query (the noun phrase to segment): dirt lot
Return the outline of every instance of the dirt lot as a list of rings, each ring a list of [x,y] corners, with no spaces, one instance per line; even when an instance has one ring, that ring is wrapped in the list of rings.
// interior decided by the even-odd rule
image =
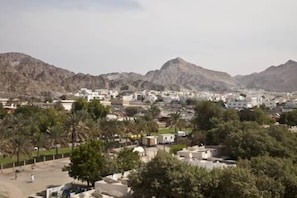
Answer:
[[[30,165],[22,167],[20,173],[17,174],[17,179],[15,179],[15,174],[13,169],[5,169],[2,174],[0,172],[0,198],[5,198],[9,197],[14,198],[18,198],[27,197],[37,192],[41,192],[45,190],[49,185],[61,185],[67,183],[75,181],[68,176],[68,172],[62,172],[62,167],[69,164],[69,157],[64,159],[59,159],[57,160],[38,163],[33,170]],[[169,151],[169,147],[167,146],[159,146],[155,147],[145,148],[146,156],[142,157],[142,161],[146,162],[150,161],[156,154],[158,150],[164,150]],[[31,174],[34,174],[35,179],[34,183],[31,182]]]
[[[59,185],[71,182],[74,180],[68,176],[68,172],[62,172],[62,168],[69,163],[69,159],[60,159],[58,160],[50,161],[43,163],[37,163],[33,170],[31,166],[22,167],[20,171],[17,175],[17,179],[15,179],[15,172],[11,169],[5,169],[3,173],[0,176],[0,198],[5,197],[18,198],[27,197],[37,192],[40,192],[46,189],[47,186],[52,185]],[[31,174],[34,174],[35,180],[32,184],[31,180]]]

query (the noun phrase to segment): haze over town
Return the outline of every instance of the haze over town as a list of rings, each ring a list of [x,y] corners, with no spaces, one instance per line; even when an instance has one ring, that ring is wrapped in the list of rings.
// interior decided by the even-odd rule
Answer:
[[[148,0],[97,0],[77,1],[70,0],[56,1],[42,1],[32,0],[24,1],[13,0],[1,2],[0,13],[0,52],[22,52],[33,56],[52,64],[77,72],[89,73],[94,75],[111,72],[135,72],[143,74],[153,69],[159,69],[162,64],[168,60],[177,56],[208,69],[223,71],[232,75],[259,72],[272,65],[279,65],[290,59],[296,60],[297,48],[294,40],[297,33],[296,22],[297,15],[295,10],[297,2],[293,0],[281,1],[282,0],[242,1],[233,0],[213,1],[189,0],[185,1],[171,0],[156,1]]]

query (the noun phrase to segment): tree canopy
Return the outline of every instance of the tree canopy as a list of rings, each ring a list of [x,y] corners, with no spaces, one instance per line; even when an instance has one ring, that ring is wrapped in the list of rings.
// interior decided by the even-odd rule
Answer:
[[[250,160],[240,160],[237,167],[208,170],[190,165],[181,161],[167,153],[162,152],[158,152],[157,156],[151,161],[129,175],[129,184],[134,192],[133,196],[141,198],[158,197],[170,197],[174,198],[185,197],[194,198],[199,197],[239,198],[278,197],[296,197],[297,177],[296,166],[289,160],[279,158],[265,157],[257,157]]]
[[[138,168],[140,165],[140,156],[138,152],[133,152],[133,149],[124,148],[119,152],[116,160],[117,164],[117,170],[120,172],[122,172]]]
[[[107,161],[103,153],[103,144],[99,141],[92,141],[81,145],[73,150],[72,157],[71,155],[70,162],[71,160],[69,167],[68,166],[69,175],[75,179],[82,180],[80,181],[85,181],[89,184],[95,185],[94,184],[95,182],[101,179],[101,177],[105,176],[106,171],[104,170],[105,164]]]
[[[295,111],[285,112],[280,115],[279,122],[281,124],[286,124],[290,126],[296,126],[297,124],[297,110],[293,110]]]

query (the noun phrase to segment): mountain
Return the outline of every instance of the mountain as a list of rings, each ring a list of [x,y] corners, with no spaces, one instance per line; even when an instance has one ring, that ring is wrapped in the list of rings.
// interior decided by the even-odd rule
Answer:
[[[179,57],[168,61],[162,66],[160,70],[151,71],[146,74],[146,79],[151,82],[155,84],[160,84],[168,87],[171,86],[181,86],[179,87],[191,90],[224,90],[229,89],[232,87],[236,87],[237,85],[234,79],[227,73],[210,70],[204,68],[185,61]]]
[[[186,89],[193,90],[225,90],[237,86],[236,83],[229,74],[205,69],[201,67],[187,62],[180,58],[171,59],[163,65],[160,70],[151,71],[144,75],[133,73],[114,73],[104,74],[96,76],[88,74],[76,73],[55,66],[21,53],[2,53],[0,56],[0,95],[5,97],[22,95],[33,96],[39,96],[51,94],[59,95],[71,92],[73,93],[82,88],[96,89],[103,88],[132,91],[146,89],[163,90],[167,89],[172,90]]]
[[[240,83],[244,85],[248,88],[252,88],[263,89],[269,91],[276,91],[281,92],[285,91],[286,92],[297,91],[297,62],[293,61],[294,60],[290,60],[285,63],[278,66],[272,66],[263,71],[259,73],[253,73],[249,75],[243,76],[236,76],[235,79]]]
[[[0,55],[0,92],[5,94],[8,93],[12,94],[31,95],[38,95],[42,92],[52,91],[53,92],[60,92],[62,93],[66,91],[63,87],[60,86],[64,80],[74,75],[74,73],[48,64],[24,54],[18,53],[5,53]]]
[[[4,53],[0,54],[0,96],[5,97],[24,95],[25,96],[39,96],[51,94],[52,95],[60,95],[71,92],[76,92],[81,88],[88,88],[93,90],[103,88],[131,90],[148,89],[164,90],[164,86],[156,85],[150,82],[142,80],[143,75],[132,73],[115,73],[96,76],[88,74],[84,74],[80,73],[76,74],[75,73],[49,64],[25,54],[12,52],[10,53]]]

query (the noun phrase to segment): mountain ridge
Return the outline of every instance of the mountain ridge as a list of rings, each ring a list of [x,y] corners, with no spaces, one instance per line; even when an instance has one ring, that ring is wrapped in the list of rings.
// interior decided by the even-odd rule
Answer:
[[[261,72],[252,74],[232,77],[225,72],[210,70],[200,66],[190,63],[179,57],[174,58],[166,62],[158,69],[149,71],[144,75],[132,72],[118,72],[96,75],[77,73],[49,64],[25,54],[16,52],[0,53],[0,93],[4,94],[35,95],[42,95],[45,93],[53,93],[60,94],[72,92],[73,93],[77,91],[81,88],[97,89],[102,88],[133,91],[146,89],[165,90],[178,90],[185,89],[197,91],[207,90],[216,91],[224,91],[239,87],[243,84],[249,88],[262,88],[272,90],[270,86],[266,86],[266,82],[270,83],[269,78],[261,81],[256,76],[264,74],[272,77],[277,80],[277,73],[281,73],[284,77],[288,73],[297,75],[297,70],[294,69],[297,62],[289,60],[284,64],[277,66],[272,66]],[[290,90],[297,89],[290,85],[290,89],[285,89],[289,82],[284,79],[297,83],[296,77],[291,75],[289,78],[281,78],[284,80],[278,81],[279,85],[276,90]],[[286,81],[287,85],[281,85]]]
[[[248,75],[240,76],[235,76],[235,78],[238,82],[242,84],[248,88],[252,88],[263,89],[268,91],[289,92],[293,91],[297,91],[297,86],[296,88],[297,80],[297,62],[292,60],[289,60],[283,64],[281,64],[277,66],[271,66],[264,70],[258,73],[253,73]]]

